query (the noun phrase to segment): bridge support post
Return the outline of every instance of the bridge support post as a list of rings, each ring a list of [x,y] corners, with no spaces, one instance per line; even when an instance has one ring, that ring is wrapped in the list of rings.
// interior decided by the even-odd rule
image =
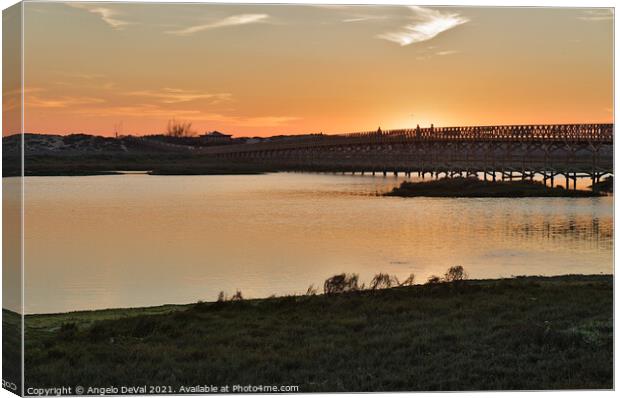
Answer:
[[[577,173],[573,173],[573,189],[576,190],[577,188]]]

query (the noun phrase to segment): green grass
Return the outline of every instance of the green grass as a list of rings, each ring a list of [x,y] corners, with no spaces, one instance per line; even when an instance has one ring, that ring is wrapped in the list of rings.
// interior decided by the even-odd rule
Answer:
[[[17,386],[18,390],[12,392],[21,393],[20,388],[22,375],[21,368],[22,358],[21,354],[22,336],[21,330],[22,326],[22,320],[19,314],[3,308],[2,313],[2,353],[3,357],[2,364],[2,379]]]
[[[139,384],[174,386],[204,384],[300,385],[300,392],[323,391],[364,391],[613,388],[613,278],[609,276],[565,276],[549,278],[538,277],[432,284],[330,295],[301,296],[138,309],[111,310],[49,315],[30,315],[26,317],[26,385],[31,387],[85,384],[96,386]]]
[[[74,323],[80,328],[91,326],[98,321],[123,318],[134,317],[140,315],[149,315],[168,314],[174,311],[187,309],[189,305],[174,305],[170,304],[161,306],[147,307],[109,309],[90,311],[78,311],[61,313],[38,315],[26,315],[28,330],[46,332],[59,330],[62,324],[70,323]]]
[[[476,178],[469,178],[457,177],[455,178],[444,178],[437,180],[418,182],[405,182],[384,195],[389,196],[414,197],[527,197],[589,197],[602,195],[597,191],[575,190],[567,190],[560,187],[549,187],[539,182],[525,180],[521,181],[483,181]]]

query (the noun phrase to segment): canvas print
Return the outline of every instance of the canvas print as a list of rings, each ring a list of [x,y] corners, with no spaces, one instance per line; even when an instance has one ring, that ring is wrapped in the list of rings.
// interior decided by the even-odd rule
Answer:
[[[76,395],[444,391],[613,389],[613,66],[613,8],[563,7],[485,7],[408,5],[240,4],[118,2],[46,2],[24,1],[3,10],[3,127],[2,152],[3,221],[2,388],[21,396]]]

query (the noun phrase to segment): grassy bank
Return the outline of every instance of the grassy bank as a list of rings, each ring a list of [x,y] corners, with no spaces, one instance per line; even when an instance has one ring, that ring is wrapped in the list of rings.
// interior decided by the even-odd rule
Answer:
[[[176,389],[181,385],[211,384],[300,385],[300,391],[359,391],[612,388],[613,372],[612,276],[565,276],[548,278],[539,277],[429,284],[328,295],[317,295],[205,303],[190,305],[27,316],[26,381],[28,386],[65,385],[169,385]]]
[[[528,181],[484,181],[474,178],[456,177],[458,178],[443,178],[438,180],[418,182],[404,182],[390,192],[386,193],[386,196],[417,197],[489,197],[589,197],[602,195],[597,191],[573,190],[567,190],[560,187],[549,187],[540,182]]]
[[[14,312],[3,309],[2,324],[2,353],[3,357],[2,364],[2,379],[7,382],[7,388],[17,394],[21,393],[19,387],[21,384],[22,370],[21,365],[22,361],[21,350],[22,339],[21,326],[21,318]],[[12,390],[10,386],[16,385],[18,390]]]

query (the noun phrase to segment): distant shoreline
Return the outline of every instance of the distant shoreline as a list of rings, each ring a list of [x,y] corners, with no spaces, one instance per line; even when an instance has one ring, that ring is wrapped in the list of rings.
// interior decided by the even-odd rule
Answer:
[[[178,176],[207,175],[260,175],[268,173],[263,171],[239,171],[229,170],[189,171],[163,170],[154,170],[152,171],[143,171],[139,172],[125,171],[82,171],[55,173],[46,173],[42,172],[36,173],[30,173],[23,176],[26,177],[69,177],[73,176],[77,177],[84,176],[97,176],[120,175],[142,175],[165,176]],[[3,178],[8,178],[21,177],[20,173],[15,175],[3,175]]]
[[[414,182],[406,181],[383,196],[414,197],[438,197],[471,198],[519,198],[542,197],[598,197],[604,195],[598,191],[574,190],[547,186],[540,182],[530,181],[484,181],[474,178],[455,177],[457,178],[444,178],[437,180]]]
[[[140,167],[136,168],[135,171],[130,168],[123,168],[123,170],[102,170],[93,168],[90,164],[83,168],[51,167],[37,168],[37,167],[26,169],[24,177],[52,177],[77,176],[127,175],[138,174],[146,175],[175,176],[206,175],[259,175],[279,171],[262,167],[249,167],[245,166],[233,167],[228,167],[227,165],[194,167],[162,167],[147,169]],[[4,169],[2,177],[21,177],[21,171],[14,169]]]

